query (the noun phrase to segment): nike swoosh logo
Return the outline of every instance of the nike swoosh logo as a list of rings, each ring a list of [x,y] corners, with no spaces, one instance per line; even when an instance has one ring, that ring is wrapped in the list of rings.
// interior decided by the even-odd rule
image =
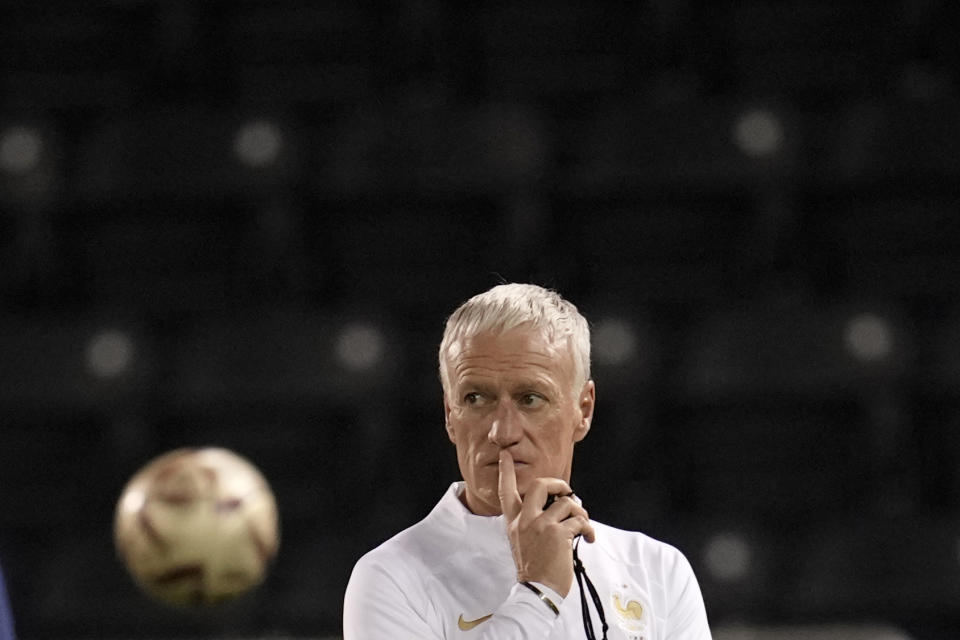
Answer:
[[[493,614],[489,614],[474,620],[465,620],[461,614],[458,620],[458,628],[463,631],[468,631],[474,628],[480,624],[491,618]]]

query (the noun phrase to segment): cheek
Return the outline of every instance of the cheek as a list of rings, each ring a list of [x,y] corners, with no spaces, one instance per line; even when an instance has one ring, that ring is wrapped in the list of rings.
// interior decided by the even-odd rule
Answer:
[[[562,448],[564,442],[571,438],[570,422],[567,415],[561,412],[555,412],[537,424],[535,430],[545,447],[556,449]]]
[[[557,419],[541,425],[535,431],[536,435],[532,439],[536,441],[537,448],[546,456],[552,459],[566,458],[573,448],[574,434],[568,419]]]
[[[456,446],[459,458],[466,459],[478,446],[478,441],[477,430],[473,426],[462,420],[451,417],[448,423],[448,430],[451,439]]]
[[[462,414],[462,409],[454,405],[447,408],[445,418],[445,424],[446,430],[451,440],[456,443],[460,441],[463,437],[464,433]]]

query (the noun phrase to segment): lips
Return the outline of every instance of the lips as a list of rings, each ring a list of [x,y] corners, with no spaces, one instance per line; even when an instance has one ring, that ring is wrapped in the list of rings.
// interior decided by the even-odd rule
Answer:
[[[518,468],[529,466],[528,462],[521,460],[514,460],[514,465],[515,469],[520,469]],[[491,467],[497,467],[499,464],[499,458],[487,462],[482,466]]]

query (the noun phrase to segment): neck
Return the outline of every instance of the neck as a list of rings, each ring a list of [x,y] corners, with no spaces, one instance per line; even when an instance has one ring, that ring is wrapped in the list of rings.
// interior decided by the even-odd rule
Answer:
[[[459,493],[458,498],[459,500],[471,514],[486,517],[493,517],[501,515],[502,511],[489,508],[482,508],[486,506],[482,502],[479,509],[477,505],[471,505],[468,499],[468,492],[465,484],[463,490]]]

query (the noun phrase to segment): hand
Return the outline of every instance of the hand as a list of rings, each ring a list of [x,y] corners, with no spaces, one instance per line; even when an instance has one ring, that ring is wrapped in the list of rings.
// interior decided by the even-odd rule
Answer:
[[[500,452],[498,488],[501,508],[507,522],[507,529],[519,581],[533,581],[546,585],[565,598],[570,589],[574,575],[571,548],[575,537],[582,534],[589,543],[594,541],[595,533],[586,510],[571,497],[572,490],[565,481],[555,478],[536,478],[522,499],[518,492],[514,462],[511,454],[505,450]],[[558,494],[557,499],[544,511],[543,506],[550,494]]]

